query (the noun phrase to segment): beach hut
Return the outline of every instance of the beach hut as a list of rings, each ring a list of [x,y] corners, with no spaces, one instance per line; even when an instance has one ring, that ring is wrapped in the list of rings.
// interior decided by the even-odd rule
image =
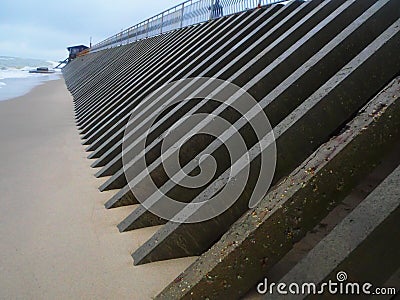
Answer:
[[[84,45],[78,45],[76,46],[72,46],[67,48],[67,49],[69,52],[69,56],[68,60],[71,61],[71,60],[76,58],[79,53],[88,49],[90,48]]]

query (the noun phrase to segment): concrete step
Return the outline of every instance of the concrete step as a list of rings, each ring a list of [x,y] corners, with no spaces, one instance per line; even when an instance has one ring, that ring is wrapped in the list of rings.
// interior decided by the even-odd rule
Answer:
[[[293,245],[320,222],[351,190],[358,182],[375,168],[398,140],[400,133],[400,115],[398,114],[400,81],[397,77],[375,97],[346,127],[346,131],[321,146],[315,153],[269,193],[256,208],[247,212],[225,233],[223,237],[160,294],[158,299],[166,299],[172,296],[177,299],[190,298],[195,299],[198,295],[207,296],[212,299],[221,295],[237,298],[261,281],[265,273],[292,249]],[[380,196],[382,189],[395,196],[393,180],[398,180],[398,167],[394,174],[395,178],[389,178],[371,196],[376,201],[376,195]],[[387,200],[391,208],[399,205],[397,196]],[[385,219],[386,215],[378,213],[379,217]],[[367,202],[362,206],[371,208]],[[312,276],[319,273],[307,272]]]

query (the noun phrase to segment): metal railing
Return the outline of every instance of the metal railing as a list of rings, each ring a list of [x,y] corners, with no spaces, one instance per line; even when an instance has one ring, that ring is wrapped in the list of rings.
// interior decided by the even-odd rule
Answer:
[[[241,12],[258,7],[284,2],[286,0],[188,0],[140,23],[102,41],[90,48],[90,52],[96,52],[105,49],[119,46],[127,44],[146,38],[151,37],[173,30],[196,24],[202,23],[212,19]]]

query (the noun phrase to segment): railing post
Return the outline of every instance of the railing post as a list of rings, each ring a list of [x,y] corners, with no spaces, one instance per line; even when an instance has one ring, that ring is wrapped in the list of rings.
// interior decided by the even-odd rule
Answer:
[[[182,3],[181,13],[181,17],[180,28],[184,27],[183,26],[184,11],[184,3]]]
[[[161,19],[161,23],[160,34],[164,33],[163,32],[164,18],[164,13],[163,11]]]
[[[210,4],[209,8],[210,12],[209,16],[209,20],[212,20],[213,18],[213,12],[214,0],[210,0]]]
[[[138,25],[136,25],[135,28],[135,41],[137,41],[138,31]]]

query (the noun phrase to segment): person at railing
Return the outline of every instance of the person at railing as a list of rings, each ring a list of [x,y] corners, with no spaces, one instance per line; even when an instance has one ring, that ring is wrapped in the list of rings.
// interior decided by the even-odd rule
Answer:
[[[223,16],[223,8],[221,4],[220,5],[220,0],[215,0],[214,4],[212,4],[209,8],[210,12],[211,10],[210,19],[213,19],[218,18]]]

